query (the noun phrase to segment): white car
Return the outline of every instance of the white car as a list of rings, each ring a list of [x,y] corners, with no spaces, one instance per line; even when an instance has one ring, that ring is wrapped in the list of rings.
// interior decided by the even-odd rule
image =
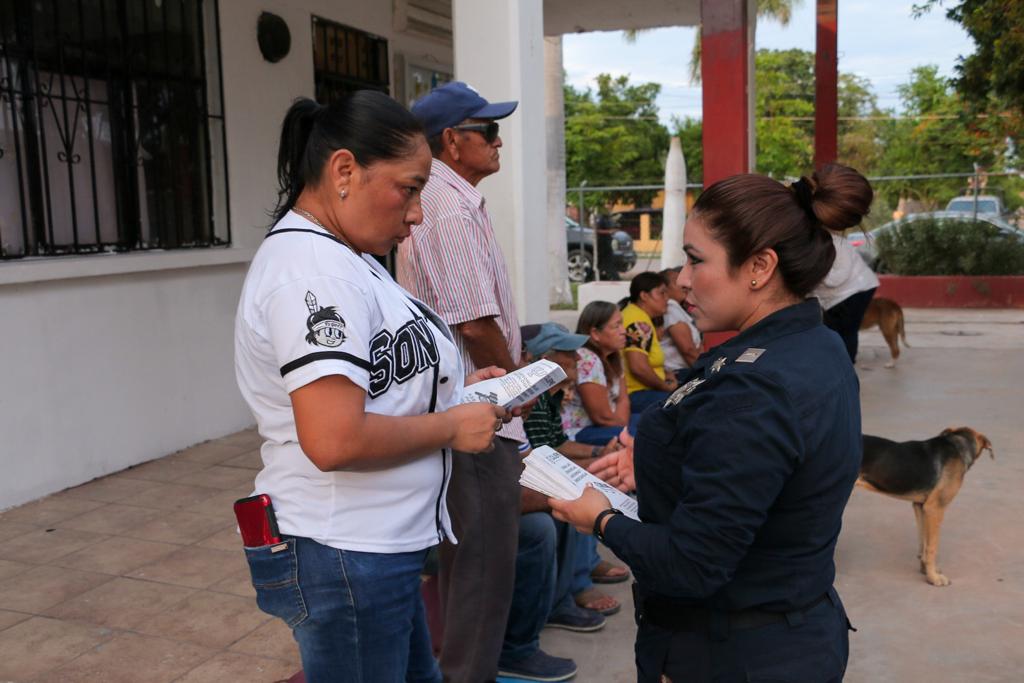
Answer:
[[[968,214],[988,217],[1007,218],[1010,214],[1003,203],[1000,197],[992,195],[967,195],[953,198],[947,205],[945,211],[950,212],[966,213]]]

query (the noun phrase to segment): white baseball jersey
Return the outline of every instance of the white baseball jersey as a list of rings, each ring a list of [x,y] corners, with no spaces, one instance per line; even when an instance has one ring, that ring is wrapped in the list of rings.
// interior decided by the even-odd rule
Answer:
[[[450,452],[447,448],[405,464],[380,471],[320,471],[300,449],[289,393],[322,377],[341,374],[366,391],[365,411],[384,415],[407,416],[443,411],[459,403],[464,379],[461,358],[446,326],[430,309],[403,290],[373,258],[358,255],[327,231],[294,213],[289,213],[274,227],[256,253],[244,283],[235,324],[235,368],[240,390],[255,416],[264,443],[261,450],[264,466],[255,479],[255,492],[270,495],[282,534],[307,537],[334,548],[368,552],[394,553],[418,550],[437,544],[445,536],[454,540],[445,501],[451,471]]]

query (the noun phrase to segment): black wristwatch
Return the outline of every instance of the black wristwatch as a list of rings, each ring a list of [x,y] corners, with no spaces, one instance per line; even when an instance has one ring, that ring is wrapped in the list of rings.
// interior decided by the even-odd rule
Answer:
[[[616,508],[608,508],[600,512],[596,518],[593,527],[593,533],[596,538],[603,543],[606,542],[601,528],[601,524],[605,517],[613,515],[623,515],[622,511]]]

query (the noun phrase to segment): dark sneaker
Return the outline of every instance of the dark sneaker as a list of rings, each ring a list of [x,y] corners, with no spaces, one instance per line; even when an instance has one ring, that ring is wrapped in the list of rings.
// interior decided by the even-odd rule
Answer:
[[[577,667],[574,661],[570,659],[551,656],[538,649],[534,654],[521,660],[499,662],[499,676],[516,678],[521,680],[552,682],[563,681],[573,678],[577,672]]]
[[[578,632],[591,632],[600,630],[605,626],[606,620],[603,615],[596,611],[578,607],[574,603],[569,606],[550,616],[545,627],[558,628]]]

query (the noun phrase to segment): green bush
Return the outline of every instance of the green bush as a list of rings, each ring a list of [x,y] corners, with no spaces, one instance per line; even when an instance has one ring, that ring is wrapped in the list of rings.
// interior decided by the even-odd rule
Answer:
[[[1013,275],[1024,274],[1024,241],[1002,233],[995,226],[982,221],[930,218],[896,223],[892,228],[883,231],[876,236],[876,245],[881,270],[901,275]]]

